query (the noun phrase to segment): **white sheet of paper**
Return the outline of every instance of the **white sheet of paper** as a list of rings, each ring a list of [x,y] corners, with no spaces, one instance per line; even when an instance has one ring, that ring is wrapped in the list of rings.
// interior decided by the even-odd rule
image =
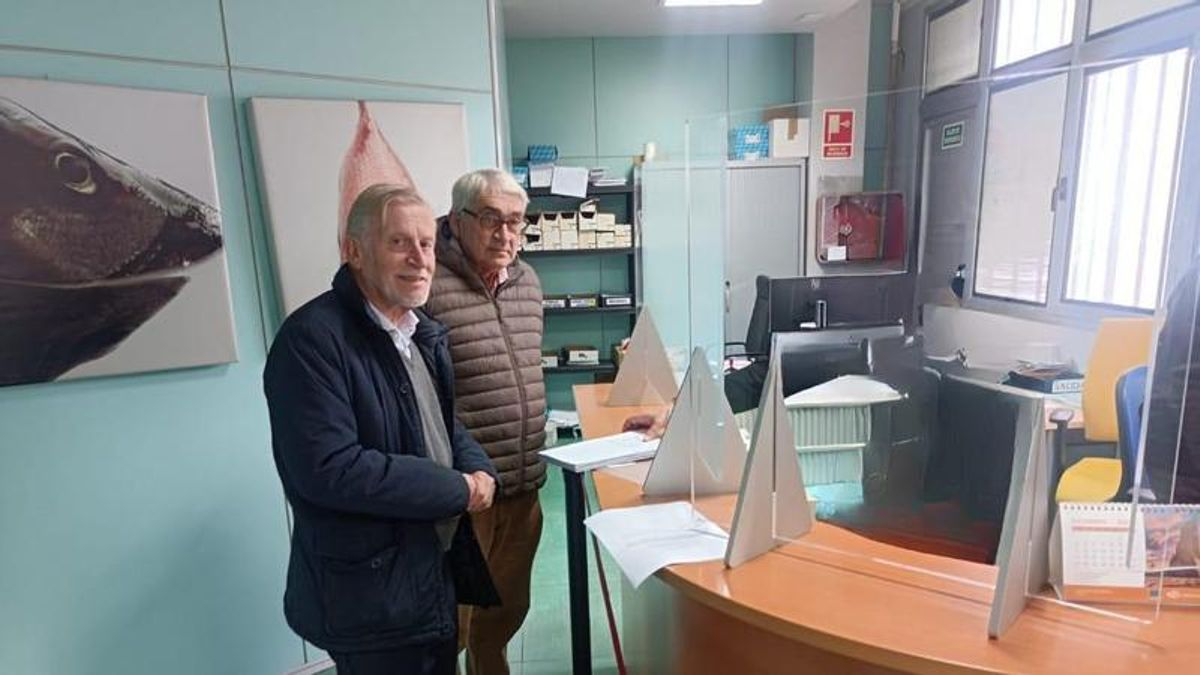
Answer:
[[[577,411],[551,409],[547,413],[547,421],[559,427],[570,427],[579,426],[580,422],[579,415]]]
[[[672,564],[723,559],[728,540],[727,534],[686,502],[681,501],[627,508],[603,510],[585,520],[585,524],[617,562],[632,585],[636,588],[657,570]]]
[[[604,473],[636,484],[640,486],[644,483],[646,475],[649,469],[651,462],[647,461],[640,461],[635,463],[616,465],[603,468]]]
[[[546,461],[574,472],[581,472],[610,465],[628,463],[652,457],[657,449],[660,439],[645,441],[642,434],[633,431],[618,434],[543,450],[541,454]]]
[[[584,167],[575,167],[555,166],[553,170],[553,175],[550,187],[552,194],[584,198],[587,194],[588,180],[588,169]]]
[[[894,389],[885,383],[860,375],[845,375],[788,396],[785,400],[785,404],[788,408],[805,407],[830,407],[859,406],[900,400],[902,396]]]
[[[550,187],[555,168],[553,164],[536,164],[529,166],[529,183],[531,188],[539,188]]]

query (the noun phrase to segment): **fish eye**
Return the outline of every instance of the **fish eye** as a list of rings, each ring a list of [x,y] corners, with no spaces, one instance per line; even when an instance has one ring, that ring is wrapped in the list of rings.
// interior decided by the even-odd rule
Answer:
[[[85,158],[73,152],[67,151],[60,151],[54,155],[53,162],[55,168],[59,173],[65,187],[81,194],[94,194],[97,187],[92,177],[90,162]]]

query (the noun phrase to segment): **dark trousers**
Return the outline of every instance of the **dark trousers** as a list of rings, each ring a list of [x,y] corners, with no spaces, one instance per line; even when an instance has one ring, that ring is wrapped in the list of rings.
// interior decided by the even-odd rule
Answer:
[[[470,515],[473,526],[503,604],[497,607],[484,608],[464,606],[459,607],[459,647],[467,649],[466,670],[468,675],[510,675],[506,647],[522,625],[530,605],[531,573],[536,550],[541,537],[543,521],[538,492],[534,490],[508,497],[498,498],[488,510]]]
[[[457,651],[457,642],[455,638],[441,642],[384,651],[341,653],[329,653],[336,666],[337,675],[454,675],[456,671]]]

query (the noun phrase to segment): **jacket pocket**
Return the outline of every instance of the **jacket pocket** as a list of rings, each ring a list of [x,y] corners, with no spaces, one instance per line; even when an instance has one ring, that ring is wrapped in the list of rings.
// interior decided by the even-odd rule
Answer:
[[[424,613],[414,591],[413,570],[409,568],[402,546],[397,545],[382,550],[367,559],[352,561],[323,558],[322,596],[325,612],[325,626],[329,635],[337,637],[356,637],[411,628],[420,622]]]

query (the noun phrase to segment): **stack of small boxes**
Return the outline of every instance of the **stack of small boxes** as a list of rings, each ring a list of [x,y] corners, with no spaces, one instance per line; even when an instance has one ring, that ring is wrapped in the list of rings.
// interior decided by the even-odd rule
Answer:
[[[598,212],[596,200],[589,200],[581,205],[579,211],[543,212],[527,227],[523,247],[525,251],[629,248],[633,246],[632,227],[628,224],[617,224],[615,214]]]

